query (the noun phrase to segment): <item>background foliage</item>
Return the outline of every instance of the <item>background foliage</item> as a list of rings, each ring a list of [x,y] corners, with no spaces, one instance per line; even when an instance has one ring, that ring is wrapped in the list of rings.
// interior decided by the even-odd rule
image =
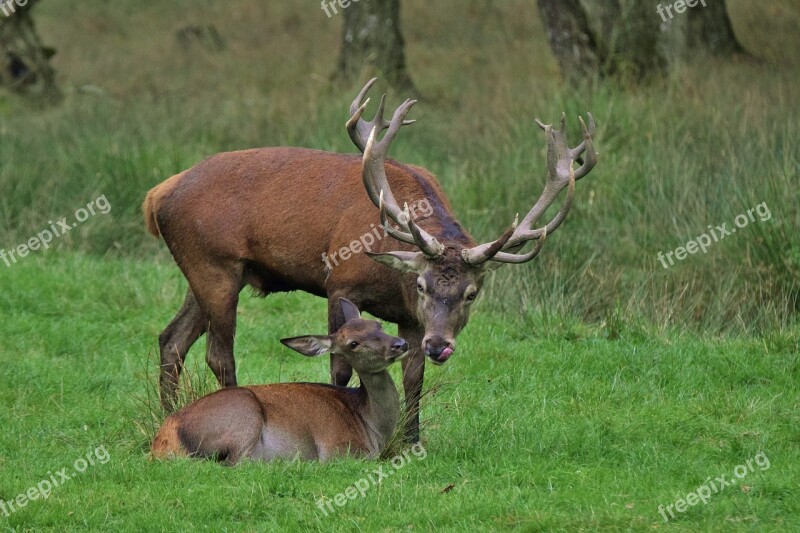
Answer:
[[[562,86],[534,9],[526,2],[406,2],[404,13],[408,61],[424,99],[413,111],[420,122],[398,139],[392,156],[428,167],[439,177],[459,216],[478,239],[493,239],[518,212],[525,212],[540,191],[544,179],[543,140],[532,118],[556,123],[562,110],[577,140],[577,115],[591,109],[598,121],[597,145],[603,162],[578,188],[576,207],[566,226],[548,242],[547,251],[532,265],[504,268],[496,275],[487,300],[492,307],[519,310],[518,316],[545,315],[593,323],[614,320],[724,332],[759,332],[789,324],[797,308],[800,251],[795,233],[800,226],[798,176],[798,69],[789,66],[800,40],[796,32],[780,31],[799,19],[790,2],[731,2],[732,19],[742,42],[772,63],[749,61],[715,63],[709,58],[676,70],[666,79],[633,88],[613,84]],[[150,186],[218,151],[270,145],[294,145],[349,152],[354,150],[342,127],[355,87],[332,86],[328,80],[337,52],[339,18],[289,3],[238,2],[172,2],[168,5],[92,2],[39,6],[41,31],[60,52],[53,62],[71,95],[64,106],[34,115],[12,99],[1,100],[0,169],[2,243],[9,248],[40,231],[48,218],[65,216],[101,193],[114,205],[112,217],[96,221],[59,245],[96,254],[166,257],[164,246],[144,233],[138,206]],[[762,202],[770,206],[772,221],[758,223],[665,271],[655,255],[672,249]],[[212,22],[228,44],[221,53],[180,46],[175,29]],[[389,94],[396,103],[404,96]]]

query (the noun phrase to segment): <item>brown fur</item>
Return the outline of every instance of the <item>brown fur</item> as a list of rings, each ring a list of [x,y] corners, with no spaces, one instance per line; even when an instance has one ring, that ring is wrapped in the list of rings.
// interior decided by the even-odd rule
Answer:
[[[432,292],[428,307],[423,308],[416,287],[417,274],[400,272],[377,263],[363,252],[341,261],[341,250],[367,233],[379,232],[371,252],[416,251],[414,247],[383,235],[378,210],[369,200],[361,179],[361,156],[297,148],[263,148],[218,154],[152,188],[144,204],[146,224],[151,233],[162,235],[190,287],[183,307],[160,336],[162,362],[161,389],[164,406],[171,410],[185,353],[200,335],[208,333],[207,362],[223,386],[236,385],[233,345],[239,291],[248,284],[263,295],[300,289],[329,299],[329,331],[335,331],[342,323],[341,313],[331,302],[344,296],[375,316],[399,324],[400,334],[412,343],[412,353],[404,363],[404,383],[409,411],[408,438],[418,440],[418,401],[424,369],[423,341],[427,339],[456,346],[453,339],[466,322],[468,311],[462,295],[468,286],[479,290],[484,272],[461,261],[458,250],[476,245],[453,216],[449,203],[435,178],[423,168],[387,161],[387,179],[399,203],[429,200],[433,215],[416,221],[451,250],[426,275]],[[331,372],[334,384],[347,385],[353,371],[334,356]],[[328,269],[321,256],[332,258]]]
[[[386,368],[408,351],[408,344],[402,339],[388,335],[382,331],[378,322],[352,318],[333,335],[325,337],[300,337],[283,340],[286,345],[309,356],[321,355],[331,349],[344,358],[359,374],[361,387],[352,388],[310,383],[290,383],[226,388],[205,396],[186,406],[167,418],[152,443],[152,455],[157,458],[184,456],[213,458],[232,465],[245,458],[260,460],[284,459],[327,460],[343,455],[375,457],[384,449],[396,427],[400,409],[398,392]],[[357,318],[357,309],[347,302],[354,314]]]
[[[145,219],[145,223],[148,230],[153,236],[158,237],[161,235],[157,221],[157,215],[161,202],[166,194],[172,191],[177,184],[185,172],[183,172],[169,178],[160,184],[150,190],[147,194],[142,207]]]
[[[156,435],[152,445],[152,453],[154,457],[161,459],[165,459],[173,457],[186,455],[186,451],[182,445],[178,436],[178,419],[169,416]]]
[[[361,103],[376,79],[369,80],[350,106],[349,135],[364,157],[297,148],[265,148],[218,154],[151,190],[145,203],[146,224],[152,233],[161,234],[190,285],[182,308],[160,336],[162,404],[171,410],[185,354],[201,334],[208,333],[206,360],[222,386],[236,386],[234,343],[239,292],[247,284],[262,294],[299,290],[328,298],[328,326],[331,333],[344,323],[335,300],[346,297],[378,317],[398,324],[398,331],[414,349],[402,366],[407,409],[406,439],[419,440],[419,402],[424,374],[425,354],[436,364],[444,364],[455,351],[455,338],[468,321],[471,304],[481,290],[485,272],[494,264],[527,262],[538,254],[545,236],[557,228],[570,208],[575,182],[592,170],[598,158],[592,146],[593,118],[589,114],[589,128],[581,121],[584,141],[574,149],[568,147],[565,133],[539,123],[547,137],[549,170],[545,190],[519,227],[510,229],[498,240],[478,247],[457,221],[436,179],[427,170],[385,159],[387,151],[399,128],[410,123],[404,119],[416,100],[406,100],[393,112],[391,123],[383,119],[383,99],[374,120],[368,122],[361,117],[367,105]],[[567,185],[568,195],[558,215],[542,230],[531,227]],[[331,355],[331,382],[346,386],[354,371],[341,356]],[[428,218],[409,225],[400,206],[427,200],[433,211]],[[404,230],[391,234],[420,248],[386,238],[376,205],[384,201],[391,218]],[[539,239],[536,247],[525,254],[516,254],[527,241]],[[585,152],[586,159],[576,172],[571,161]],[[370,246],[368,254],[357,251]],[[381,140],[376,136],[388,128]]]
[[[233,465],[243,458],[265,459],[255,455],[262,426],[276,427],[290,435],[294,452],[281,458],[290,459],[296,457],[305,460],[326,460],[339,455],[369,456],[371,451],[369,439],[362,424],[357,424],[358,390],[311,383],[286,383],[222,389],[191,404],[168,417],[153,442],[152,453],[154,458],[165,459],[183,456],[213,457]],[[246,391],[253,396],[247,402],[242,393]],[[223,433],[222,437],[210,438],[210,434]]]

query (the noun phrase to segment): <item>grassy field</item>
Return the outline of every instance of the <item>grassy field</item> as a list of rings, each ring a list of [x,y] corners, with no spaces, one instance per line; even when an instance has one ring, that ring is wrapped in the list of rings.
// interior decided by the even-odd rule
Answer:
[[[717,341],[689,336],[678,338],[624,334],[612,340],[597,330],[569,337],[513,327],[501,316],[481,310],[460,338],[463,350],[452,364],[430,370],[424,410],[424,458],[413,455],[396,471],[391,462],[346,460],[328,464],[245,464],[232,468],[194,461],[150,462],[146,454],[152,431],[155,338],[185,286],[174,267],[133,260],[99,260],[69,253],[43,260],[35,259],[0,272],[3,289],[0,301],[4,322],[1,402],[5,429],[0,436],[0,498],[7,502],[63,468],[75,477],[54,488],[47,501],[33,501],[0,523],[12,529],[174,530],[199,529],[239,531],[288,530],[492,529],[519,528],[526,530],[627,529],[642,530],[667,526],[658,511],[719,476],[735,477],[736,468],[762,452],[767,457],[740,481],[669,520],[677,530],[788,530],[800,527],[798,440],[797,384],[800,379],[800,360],[796,344],[781,336],[758,340]],[[237,355],[242,383],[326,379],[326,364],[296,356],[277,342],[281,336],[320,332],[325,317],[321,299],[291,294],[264,301],[244,297],[240,313]],[[381,467],[389,476],[357,498],[325,515],[316,505],[321,497],[330,498]],[[75,473],[73,463],[102,445],[109,454],[105,461]],[[200,349],[189,358],[196,378],[204,373]]]
[[[491,276],[451,363],[427,370],[422,455],[376,462],[244,464],[233,468],[195,461],[151,462],[146,450],[162,415],[156,405],[157,336],[181,303],[186,285],[163,244],[146,235],[138,207],[150,186],[218,151],[270,145],[290,145],[353,152],[343,126],[356,88],[330,85],[341,20],[326,18],[318,3],[176,0],[165,5],[91,0],[78,3],[43,2],[36,11],[43,40],[59,49],[54,63],[68,98],[58,109],[33,110],[14,97],[0,93],[0,249],[8,251],[102,197],[109,204],[51,244],[0,269],[0,502],[0,530],[364,530],[566,530],[788,531],[800,529],[800,325],[797,319],[800,290],[800,118],[799,11],[790,0],[728,1],[740,39],[753,54],[770,62],[700,60],[646,86],[562,85],[531,1],[405,0],[403,15],[410,68],[424,99],[411,111],[418,123],[398,137],[391,156],[425,166],[438,176],[460,219],[480,241],[495,238],[517,213],[528,210],[544,182],[543,139],[532,118],[555,122],[563,110],[577,139],[576,115],[591,110],[598,121],[599,166],[578,186],[572,214],[533,264],[504,267]],[[302,293],[260,299],[242,298],[236,350],[239,382],[328,381],[327,362],[306,360],[278,344],[281,337],[325,332],[325,302]],[[725,223],[729,228],[750,209],[756,215],[731,235],[665,269],[658,257]],[[212,23],[227,42],[225,51],[185,54],[174,37],[183,25]],[[344,505],[318,509],[320,498],[332,498],[379,468],[390,475]],[[192,395],[214,388],[199,341],[188,360]],[[52,487],[48,499],[9,504],[47,479]],[[679,512],[680,500],[709,489],[713,494]],[[718,491],[722,475],[736,483]]]

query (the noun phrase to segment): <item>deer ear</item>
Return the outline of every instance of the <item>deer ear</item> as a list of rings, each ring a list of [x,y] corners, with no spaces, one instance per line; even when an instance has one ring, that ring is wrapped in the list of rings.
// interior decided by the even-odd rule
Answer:
[[[414,273],[421,273],[426,268],[427,264],[425,256],[422,252],[418,252],[396,251],[397,252],[377,253],[366,252],[369,257],[378,262],[401,272]]]
[[[341,297],[339,300],[340,306],[343,312],[344,316],[345,322],[355,319],[360,318],[360,312],[356,305],[352,303],[352,302],[345,298]]]
[[[303,336],[281,339],[281,343],[290,348],[304,355],[311,357],[319,356],[329,352],[332,346],[332,339],[328,336],[318,336],[310,335],[308,336]]]

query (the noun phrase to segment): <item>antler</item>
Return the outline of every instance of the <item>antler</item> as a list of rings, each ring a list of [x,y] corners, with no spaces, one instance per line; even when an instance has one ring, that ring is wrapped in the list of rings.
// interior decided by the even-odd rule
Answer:
[[[388,233],[397,240],[418,246],[423,253],[430,257],[437,257],[443,253],[444,247],[437,239],[415,224],[411,217],[407,205],[401,210],[390,189],[385,171],[385,161],[388,150],[395,136],[402,126],[412,124],[416,120],[404,120],[416,100],[406,99],[395,111],[391,121],[383,120],[385,95],[382,96],[378,111],[372,121],[368,122],[360,119],[370,99],[361,104],[362,100],[377,78],[373,78],[363,88],[351,105],[351,117],[347,123],[348,133],[355,144],[363,152],[362,165],[362,174],[364,185],[371,200],[380,210],[382,222]],[[379,133],[386,129],[389,129],[380,141],[376,140]],[[396,223],[400,229],[396,229],[389,224],[387,217]]]
[[[543,192],[533,207],[509,238],[504,234],[499,240],[462,250],[462,255],[466,263],[477,265],[489,260],[504,263],[520,263],[528,261],[536,257],[541,249],[546,236],[556,230],[567,216],[572,204],[575,182],[588,174],[597,163],[598,154],[594,151],[592,139],[595,129],[595,124],[592,114],[588,112],[589,128],[579,116],[583,134],[583,141],[573,149],[568,147],[566,135],[566,118],[562,113],[561,130],[554,130],[551,125],[545,125],[536,118],[536,123],[544,131],[547,138],[547,158],[548,178]],[[558,213],[543,228],[531,229],[565,187],[568,187],[567,195]],[[507,250],[516,250],[530,240],[538,240],[535,248],[526,254],[511,253]],[[584,162],[576,171],[572,163],[585,153]],[[502,241],[501,251],[493,253]]]
[[[369,102],[369,98],[362,103],[366,94],[378,78],[376,77],[368,81],[351,104],[350,109],[351,118],[347,121],[346,125],[348,133],[351,139],[363,154],[365,148],[367,139],[374,128],[378,128],[378,134],[390,126],[390,122],[383,119],[385,103],[385,93],[381,98],[379,107],[372,121],[368,122],[360,118]],[[413,124],[417,120],[404,120],[402,125],[408,125]]]

